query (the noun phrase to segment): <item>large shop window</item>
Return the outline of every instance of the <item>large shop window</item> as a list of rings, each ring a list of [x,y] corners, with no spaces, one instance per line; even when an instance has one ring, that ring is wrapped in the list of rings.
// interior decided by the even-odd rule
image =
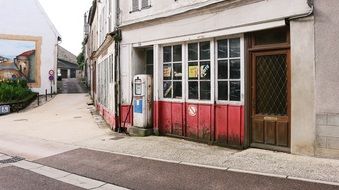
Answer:
[[[188,99],[195,100],[210,100],[211,98],[211,54],[210,41],[205,41],[207,42],[193,43],[188,44]]]
[[[217,41],[217,79],[218,101],[241,101],[241,65],[240,42],[240,38],[234,39],[226,39]]]
[[[167,46],[163,47],[163,98],[182,99],[182,76],[183,78],[182,71],[182,46],[180,45],[177,45],[173,46]]]

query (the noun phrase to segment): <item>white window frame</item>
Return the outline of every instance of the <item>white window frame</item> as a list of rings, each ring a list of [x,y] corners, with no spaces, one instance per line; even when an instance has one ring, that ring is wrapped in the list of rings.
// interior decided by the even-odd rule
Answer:
[[[215,53],[214,55],[215,47],[215,40],[212,38],[206,38],[206,39],[190,41],[185,43],[186,44],[185,51],[185,58],[184,62],[185,68],[185,88],[185,99],[187,103],[200,104],[212,104],[214,103],[215,93],[215,85],[213,85],[215,82],[215,73],[213,72],[215,69]],[[210,85],[211,95],[210,100],[203,100],[193,99],[189,99],[188,78],[188,44],[195,43],[206,42],[209,41],[210,43],[210,67],[211,65],[210,72]],[[198,52],[200,55],[200,48],[198,48]],[[198,93],[200,93],[200,88],[198,88]],[[204,60],[196,60],[200,62]]]
[[[185,76],[186,76],[184,72],[185,72],[185,61],[186,57],[185,55],[185,51],[186,45],[185,47],[183,43],[172,43],[170,44],[164,44],[160,46],[159,57],[159,68],[160,75],[156,77],[159,77],[160,84],[159,82],[159,100],[169,102],[176,102],[181,103],[185,101],[185,94],[184,96],[185,90],[185,83],[184,81],[186,80]],[[163,81],[164,83],[163,76],[163,64],[164,66],[163,57],[163,48],[166,47],[171,46],[172,48],[172,60],[173,58],[173,46],[178,46],[176,45],[181,45],[182,55],[182,62],[181,60],[182,68],[182,75],[183,75],[181,80],[182,84],[182,96],[179,100],[179,98],[164,98],[163,93]],[[174,61],[170,62],[173,63],[173,62]]]
[[[142,7],[142,1],[144,0],[138,0],[138,9],[137,10],[133,10],[133,0],[130,0],[131,4],[130,9],[130,13],[137,12],[142,10],[147,9],[151,7],[151,0],[148,0],[148,5],[146,7]]]
[[[215,59],[215,65],[216,63],[215,70],[215,80],[216,82],[214,83],[215,89],[215,99],[217,104],[232,105],[244,105],[244,91],[245,87],[244,78],[245,73],[244,70],[244,38],[243,34],[239,35],[234,35],[221,37],[215,38],[215,53],[214,51]],[[240,81],[240,86],[241,84],[240,93],[240,101],[220,100],[218,98],[218,65],[217,67],[218,61],[218,52],[217,41],[220,40],[225,40],[234,39],[239,37],[240,41],[240,76],[241,74]],[[228,77],[230,77],[230,66],[228,62]],[[228,97],[230,97],[230,86],[228,86]],[[227,81],[232,81],[232,79],[227,79]],[[234,80],[239,81],[239,78]],[[228,43],[228,52],[229,50],[229,45]],[[235,58],[233,59],[237,59],[239,58]],[[228,60],[230,60],[229,57]]]

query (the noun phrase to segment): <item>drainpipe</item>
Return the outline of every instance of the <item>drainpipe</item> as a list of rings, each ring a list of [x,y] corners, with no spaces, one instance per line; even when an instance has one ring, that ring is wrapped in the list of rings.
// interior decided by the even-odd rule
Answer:
[[[115,131],[118,132],[122,132],[121,124],[122,120],[120,111],[121,103],[121,84],[120,86],[121,79],[120,50],[120,43],[122,39],[121,32],[119,29],[119,25],[120,5],[120,0],[116,0],[115,3],[115,24],[114,31],[116,31],[116,34],[114,39],[115,43],[115,119],[119,121],[116,124]]]

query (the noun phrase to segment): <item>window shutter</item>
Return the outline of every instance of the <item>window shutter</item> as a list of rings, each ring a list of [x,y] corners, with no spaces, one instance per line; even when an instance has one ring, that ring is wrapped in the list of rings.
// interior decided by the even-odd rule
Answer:
[[[132,11],[136,11],[139,10],[139,0],[132,0]]]
[[[142,8],[147,8],[149,5],[149,0],[142,0]]]

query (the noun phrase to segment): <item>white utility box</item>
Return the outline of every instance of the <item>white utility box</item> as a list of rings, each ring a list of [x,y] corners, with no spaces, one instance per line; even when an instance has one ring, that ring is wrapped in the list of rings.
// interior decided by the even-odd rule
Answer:
[[[152,127],[152,79],[150,75],[136,75],[133,80],[133,94],[134,98],[133,105],[133,123],[134,127],[144,128],[148,128]]]

